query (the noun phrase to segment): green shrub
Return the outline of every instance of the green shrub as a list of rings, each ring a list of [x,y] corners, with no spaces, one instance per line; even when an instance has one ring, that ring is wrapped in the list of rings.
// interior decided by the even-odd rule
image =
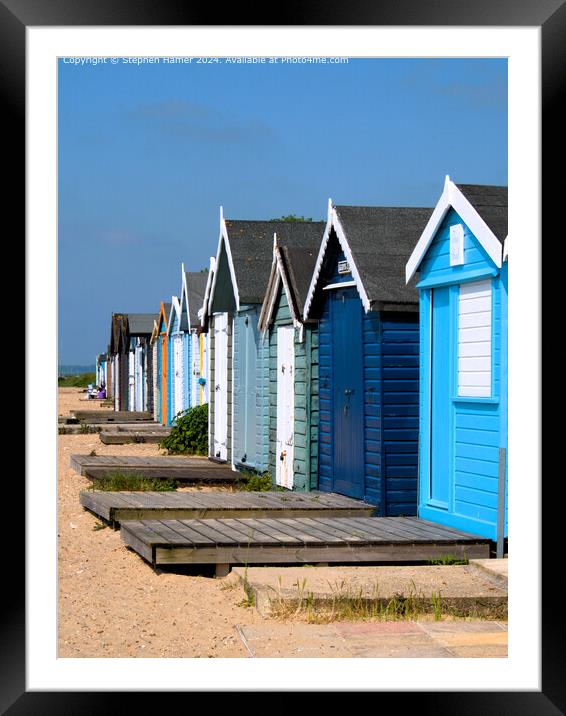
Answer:
[[[271,475],[267,472],[261,474],[250,471],[243,471],[240,479],[238,483],[238,489],[246,491],[268,491],[279,490],[278,486],[274,486],[272,480]]]
[[[172,480],[146,477],[143,473],[131,472],[120,472],[118,471],[109,473],[102,478],[98,478],[92,481],[91,490],[116,491],[172,491],[177,489],[177,482]]]
[[[167,450],[169,454],[185,454],[206,455],[208,444],[208,405],[204,404],[179,412],[175,419],[175,423],[172,427],[170,434],[159,443],[159,448]]]

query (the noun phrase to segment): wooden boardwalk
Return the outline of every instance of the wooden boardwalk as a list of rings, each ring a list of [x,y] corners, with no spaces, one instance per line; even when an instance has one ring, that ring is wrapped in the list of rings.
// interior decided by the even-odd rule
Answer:
[[[320,492],[301,493],[276,491],[271,492],[117,492],[86,490],[80,493],[80,503],[101,518],[113,523],[120,523],[125,520],[198,519],[242,517],[293,517],[318,515],[331,516],[370,516],[375,508],[367,503],[336,494]]]
[[[100,441],[105,444],[120,444],[143,443],[159,443],[170,434],[171,429],[164,426],[160,428],[156,425],[135,425],[131,424],[132,429],[116,428],[109,430],[105,428],[99,432],[99,437]]]
[[[216,564],[218,575],[226,574],[232,564],[319,563],[341,563],[421,561],[439,558],[448,554],[471,558],[489,558],[489,540],[412,517],[317,517],[267,518],[128,520],[121,524],[121,537],[125,544],[133,549],[153,566],[172,564]]]
[[[74,410],[71,411],[75,418],[81,422],[92,424],[99,423],[122,423],[145,422],[152,422],[156,424],[153,416],[150,412],[121,411],[107,410],[109,411],[93,410]]]
[[[70,465],[74,470],[90,479],[98,479],[103,478],[110,473],[121,472],[135,472],[151,478],[179,480],[185,482],[203,482],[210,483],[214,482],[229,483],[237,482],[243,476],[225,465],[214,463],[203,457],[169,456],[92,456],[80,454],[72,454],[70,458]]]

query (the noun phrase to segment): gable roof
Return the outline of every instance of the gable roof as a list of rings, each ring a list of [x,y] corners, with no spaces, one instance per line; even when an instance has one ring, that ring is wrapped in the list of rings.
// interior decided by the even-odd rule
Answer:
[[[503,186],[461,184],[455,185],[447,174],[442,194],[406,265],[406,281],[409,282],[415,274],[448,210],[453,207],[472,232],[496,266],[501,268],[503,247],[507,237],[508,225],[508,188]]]
[[[317,286],[322,273],[330,238],[334,234],[346,256],[352,273],[352,277],[366,311],[405,306],[410,307],[418,304],[418,295],[414,284],[407,286],[404,280],[404,267],[414,245],[415,237],[421,233],[431,213],[431,208],[395,207],[334,206],[329,199],[328,220],[305,303],[305,318],[309,317]]]
[[[229,265],[237,311],[242,304],[262,304],[271,272],[273,257],[273,241],[276,234],[285,245],[298,247],[307,245],[313,233],[320,230],[320,222],[298,222],[225,219],[221,208],[220,224],[221,228],[217,256],[217,269],[221,254],[224,246]],[[218,270],[214,278],[211,294],[214,295]]]
[[[167,335],[170,335],[174,321],[174,314],[177,314],[180,323],[181,311],[181,304],[179,298],[173,295],[170,306],[170,310],[168,316],[166,330]]]
[[[191,328],[199,327],[200,323],[198,312],[203,304],[208,278],[208,272],[184,272],[184,289],[186,285],[186,293],[185,300],[186,308],[189,318],[189,324]]]
[[[153,327],[153,322],[158,314],[148,313],[143,314],[139,313],[127,313],[128,325],[128,332],[130,336],[134,336],[151,335]]]
[[[259,326],[262,331],[266,331],[271,321],[278,291],[281,282],[286,295],[294,325],[298,326],[302,322],[304,306],[325,226],[325,222],[307,222],[297,231],[292,228],[293,224],[286,230],[281,230],[275,234],[273,252],[272,268],[259,319]],[[299,236],[301,245],[295,245]]]
[[[209,272],[208,271],[204,295],[201,307],[197,312],[200,320],[201,330],[206,331],[208,327],[208,320],[210,300],[215,273],[216,265],[216,257],[210,257]]]

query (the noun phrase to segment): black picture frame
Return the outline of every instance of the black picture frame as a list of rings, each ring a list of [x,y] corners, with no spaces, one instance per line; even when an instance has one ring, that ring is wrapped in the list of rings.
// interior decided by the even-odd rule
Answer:
[[[566,5],[563,0],[526,0],[520,3],[512,0],[428,0],[387,0],[375,4],[369,1],[344,3],[300,2],[294,1],[279,6],[273,19],[263,18],[257,11],[237,5],[222,9],[222,25],[281,25],[510,26],[535,26],[541,29],[542,59],[542,151],[544,196],[542,232],[556,222],[561,182],[553,182],[560,174],[563,116],[559,109],[565,82]],[[2,100],[4,136],[9,138],[14,158],[3,200],[13,216],[25,219],[25,31],[28,26],[147,25],[214,25],[219,13],[217,8],[171,1],[145,2],[97,0],[0,0],[0,88]],[[542,716],[566,712],[564,623],[562,605],[556,605],[556,595],[562,595],[562,570],[553,568],[558,555],[558,544],[553,541],[554,526],[560,523],[561,502],[550,489],[543,492],[543,534],[542,690],[538,692],[465,692],[433,692],[381,693],[376,706],[393,697],[397,708],[409,698],[414,699],[420,712],[440,714],[516,714]],[[24,564],[13,562],[4,568],[10,570],[10,590],[3,589],[7,602],[2,613],[0,637],[0,711],[14,716],[25,714],[98,714],[122,708],[127,698],[130,709],[133,694],[125,692],[27,692],[25,681],[25,583]],[[11,480],[12,501],[24,506],[24,481],[16,488]],[[162,693],[143,693],[145,706],[152,709],[158,697],[163,707]],[[18,535],[20,544],[25,542],[23,519],[12,526],[12,535]]]

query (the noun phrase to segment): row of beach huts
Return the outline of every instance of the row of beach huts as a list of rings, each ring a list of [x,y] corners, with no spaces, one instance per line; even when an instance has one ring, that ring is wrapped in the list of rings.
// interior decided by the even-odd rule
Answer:
[[[176,414],[190,407],[208,403],[209,458],[237,468],[270,473],[275,484],[291,489],[331,491],[375,504],[379,516],[413,515],[503,543],[507,527],[507,186],[457,185],[448,176],[435,209],[336,205],[329,201],[327,221],[251,221],[226,219],[221,208],[218,247],[207,271],[187,272],[181,267],[180,295],[162,302],[156,314],[113,313],[108,352],[97,357],[98,384],[104,382],[117,410],[149,411],[164,425],[174,424]]]

